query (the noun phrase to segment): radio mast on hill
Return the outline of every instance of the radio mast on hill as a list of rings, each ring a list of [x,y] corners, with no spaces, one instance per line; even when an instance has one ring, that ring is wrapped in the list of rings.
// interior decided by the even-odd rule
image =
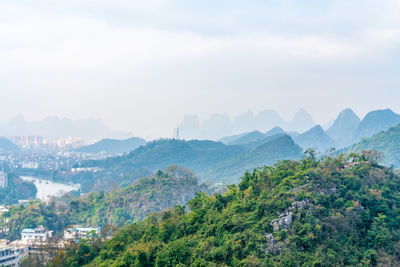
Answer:
[[[175,132],[175,139],[179,140],[180,138],[180,133],[179,126],[178,124]]]

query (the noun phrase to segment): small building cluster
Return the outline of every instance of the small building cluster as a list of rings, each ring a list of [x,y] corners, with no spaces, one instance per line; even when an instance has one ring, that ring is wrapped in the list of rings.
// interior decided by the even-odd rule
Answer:
[[[99,235],[100,233],[101,228],[83,227],[76,225],[77,226],[73,226],[67,227],[64,231],[64,240],[73,240],[73,241],[82,239],[93,236],[94,235]]]
[[[64,231],[64,235],[62,239],[56,242],[53,242],[53,231],[48,231],[42,226],[32,229],[31,228],[23,229],[21,233],[21,240],[17,240],[10,242],[6,240],[0,240],[0,266],[19,266],[23,258],[27,256],[41,251],[48,252],[47,250],[57,250],[62,248],[71,241],[76,242],[82,239],[94,236],[100,234],[101,228],[83,227],[77,225],[68,227]]]

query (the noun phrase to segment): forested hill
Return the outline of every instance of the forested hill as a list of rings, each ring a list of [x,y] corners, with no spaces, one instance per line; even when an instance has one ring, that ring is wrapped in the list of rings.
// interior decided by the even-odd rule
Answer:
[[[172,166],[164,171],[159,171],[153,176],[140,179],[133,184],[125,188],[108,194],[103,192],[97,193],[90,193],[88,196],[79,198],[69,202],[69,210],[68,215],[70,224],[80,224],[102,226],[109,224],[118,227],[134,222],[142,220],[147,214],[168,209],[176,205],[183,205],[192,198],[199,192],[209,193],[208,187],[203,184],[199,184],[197,179],[192,172],[184,168]]]
[[[130,225],[119,230],[113,238],[104,243],[99,239],[84,241],[59,253],[52,266],[265,266],[399,266],[400,222],[400,212],[398,208],[400,201],[400,178],[391,169],[378,165],[369,154],[342,156],[318,160],[313,153],[308,153],[301,161],[282,161],[271,167],[261,168],[251,173],[246,173],[239,185],[232,185],[226,193],[209,196],[200,193],[188,203],[189,212],[185,212],[185,208],[180,206],[149,217],[143,222]]]
[[[244,149],[238,146],[227,146],[221,143],[212,141],[201,141],[195,140],[191,141],[187,141],[172,139],[167,139],[163,140],[159,140],[149,143],[145,146],[140,147],[125,156],[108,159],[104,161],[96,161],[91,163],[105,167],[130,169],[141,168],[146,168],[152,170],[162,169],[174,164],[186,167],[196,172],[208,167],[212,164],[222,161],[242,153]]]
[[[362,140],[358,143],[350,147],[347,151],[356,152],[360,152],[364,150],[374,150],[379,151],[384,162],[388,166],[392,165],[396,168],[400,168],[400,124],[398,125],[378,134],[377,134],[370,138],[366,138]]]
[[[249,151],[240,155],[239,156],[228,160],[216,165],[215,167],[211,168],[204,172],[204,177],[208,177],[209,180],[217,181],[222,177],[226,177],[230,183],[239,182],[242,174],[247,170],[252,170],[258,167],[267,165],[271,166],[279,160],[288,159],[300,159],[302,155],[302,149],[287,135],[277,135],[264,138],[264,143],[259,140],[243,145],[249,148]],[[252,144],[255,144],[254,149]]]
[[[10,174],[8,176],[8,186],[5,188],[0,188],[0,205],[10,205],[18,203],[18,200],[24,199],[25,200],[30,199],[34,199],[36,196],[37,190],[34,184],[24,181],[16,175]]]
[[[140,177],[146,176],[158,169],[164,169],[171,165],[183,166],[193,171],[201,181],[214,182],[220,182],[224,180],[227,184],[237,182],[244,171],[255,168],[259,166],[272,165],[279,160],[286,159],[297,159],[301,156],[302,152],[300,147],[294,143],[290,137],[284,134],[277,134],[277,135],[265,137],[261,139],[247,143],[238,145],[226,145],[220,142],[192,140],[188,141],[171,139],[154,141],[142,146],[126,155],[116,157],[98,161],[91,161],[83,162],[79,167],[98,167],[104,171],[79,178],[79,174],[75,176],[73,182],[83,184],[85,189],[89,190],[109,188],[111,183],[119,184],[124,186]]]
[[[188,170],[184,168],[176,166],[170,166],[167,170],[159,171],[153,176],[140,179],[133,184],[123,189],[117,190],[111,193],[99,192],[94,192],[84,196],[76,198],[67,195],[61,200],[47,204],[36,201],[25,206],[12,206],[9,211],[3,214],[6,224],[0,226],[10,228],[7,238],[12,240],[18,238],[22,229],[27,228],[34,228],[40,225],[44,225],[48,229],[55,231],[57,233],[63,230],[67,226],[73,224],[78,224],[86,226],[95,226],[103,227],[108,224],[119,227],[135,222],[139,221],[144,218],[147,214],[168,209],[176,205],[183,205],[189,200],[195,197],[198,192],[210,193],[209,188],[203,184],[199,184],[197,178]]]

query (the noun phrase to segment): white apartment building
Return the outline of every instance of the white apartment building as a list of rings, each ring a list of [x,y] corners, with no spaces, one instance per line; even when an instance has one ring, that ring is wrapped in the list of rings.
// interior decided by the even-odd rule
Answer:
[[[43,226],[39,226],[40,227],[38,227],[34,229],[27,228],[29,229],[24,229],[21,233],[21,239],[23,243],[28,244],[35,245],[39,245],[44,243],[48,241],[48,239],[52,237],[52,235],[53,231],[46,231]]]
[[[96,228],[88,227],[83,227],[76,225],[75,226],[71,226],[65,229],[64,232],[64,239],[67,240],[78,240],[90,237],[91,233],[93,233],[97,235],[100,234],[101,227]]]

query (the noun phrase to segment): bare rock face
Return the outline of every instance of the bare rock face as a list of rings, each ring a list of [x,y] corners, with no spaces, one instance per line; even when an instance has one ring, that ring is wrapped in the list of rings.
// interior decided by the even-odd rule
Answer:
[[[307,209],[307,212],[311,212],[312,204],[309,199],[305,199],[300,201],[294,201],[289,208],[287,208],[284,212],[279,215],[279,218],[271,221],[272,226],[275,233],[279,232],[281,230],[287,230],[291,226],[293,219],[293,211],[298,210],[302,210]],[[282,242],[278,242],[271,233],[265,233],[265,237],[267,241],[265,252],[267,256],[270,253],[276,253],[286,245]]]
[[[271,222],[273,226],[274,232],[277,232],[281,230],[282,229],[286,229],[291,226],[293,214],[290,210],[285,210],[285,212],[280,215],[278,219],[276,219]]]
[[[292,205],[288,208],[281,214],[280,214],[278,219],[273,220],[271,223],[275,232],[277,232],[283,229],[286,230],[292,224],[293,216],[293,211],[296,210],[301,210],[311,206],[311,202],[307,199],[305,199],[301,201],[296,201],[292,203]]]

